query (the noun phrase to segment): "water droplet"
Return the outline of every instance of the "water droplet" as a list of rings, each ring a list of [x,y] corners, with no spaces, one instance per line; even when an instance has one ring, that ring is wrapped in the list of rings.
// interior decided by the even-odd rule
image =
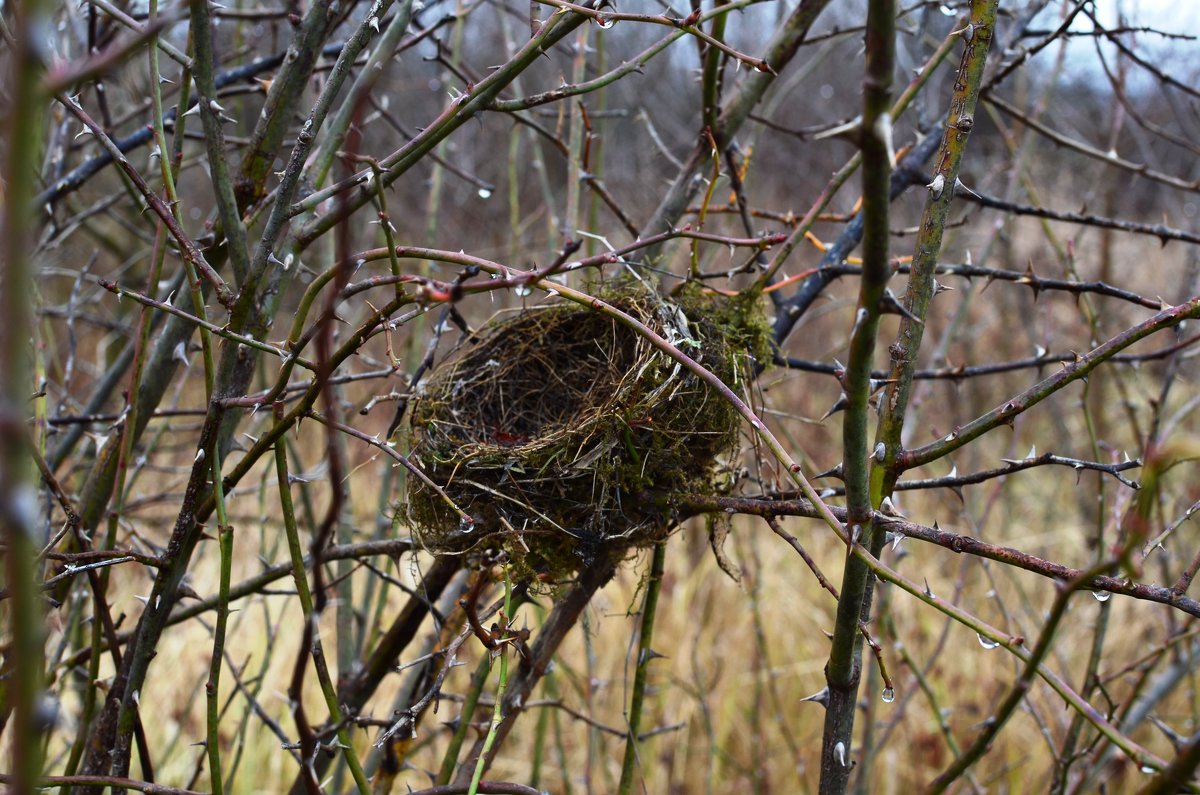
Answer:
[[[617,20],[608,15],[600,14],[596,17],[596,23],[599,28],[604,29],[610,29],[615,26]]]
[[[1151,774],[1156,772],[1154,767],[1148,765],[1144,765],[1139,769],[1144,773]]]
[[[890,703],[894,702],[895,698],[895,692],[893,688],[888,687],[883,690],[881,698],[884,703]]]
[[[521,297],[525,297],[530,295],[532,291],[530,287],[524,284],[520,284],[514,288],[514,292],[517,296]]]
[[[941,13],[946,16],[952,17],[956,16],[956,12],[954,8],[946,4],[941,4],[940,9]]]
[[[486,187],[482,187],[478,189],[477,194],[480,198],[485,200],[491,197],[493,192],[491,188]]]
[[[1107,602],[1112,596],[1111,592],[1098,590],[1092,592],[1093,597],[1099,602]]]
[[[993,640],[981,634],[976,635],[980,644],[983,648],[989,650],[997,648],[1000,645],[999,642]]]

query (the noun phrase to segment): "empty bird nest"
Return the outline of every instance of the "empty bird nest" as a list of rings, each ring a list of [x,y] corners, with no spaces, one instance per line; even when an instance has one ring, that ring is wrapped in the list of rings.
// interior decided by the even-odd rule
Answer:
[[[599,560],[619,559],[629,551],[664,539],[674,525],[669,500],[646,498],[647,492],[710,491],[717,487],[718,459],[738,446],[739,414],[718,392],[626,324],[592,309],[565,303],[531,310],[491,324],[442,364],[414,403],[411,418],[413,456],[442,494],[418,478],[409,478],[407,515],[419,543],[437,553],[468,554],[503,551],[519,574],[556,580]],[[755,360],[769,362],[769,328],[756,299],[703,294],[699,286],[689,286],[665,300],[636,284],[605,291],[603,300],[646,325],[740,392]],[[473,520],[465,521],[450,501]]]

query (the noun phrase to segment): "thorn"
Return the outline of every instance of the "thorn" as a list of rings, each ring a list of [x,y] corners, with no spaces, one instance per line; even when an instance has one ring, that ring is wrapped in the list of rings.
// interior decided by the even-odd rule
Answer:
[[[828,706],[829,696],[829,691],[828,686],[809,696],[799,699],[800,703],[808,702],[817,703],[824,707]]]
[[[885,314],[895,314],[900,315],[915,323],[923,325],[923,321],[902,304],[890,288],[886,288],[884,293],[879,302],[879,312]]]
[[[1038,283],[1038,278],[1034,270],[1031,259],[1027,261],[1027,268],[1024,275],[1016,280],[1014,283],[1028,285],[1033,290],[1034,300],[1037,301],[1041,289]]]
[[[657,652],[651,648],[647,648],[642,650],[639,656],[639,665],[644,665],[655,659],[666,659],[667,656]]]
[[[840,396],[830,409],[818,421],[823,422],[834,414],[846,409],[849,404],[849,399],[845,392],[842,392]]]
[[[955,183],[955,191],[957,192],[961,191],[977,199],[982,199],[982,197],[968,187],[956,176]],[[959,125],[964,124],[964,120],[960,119]]]

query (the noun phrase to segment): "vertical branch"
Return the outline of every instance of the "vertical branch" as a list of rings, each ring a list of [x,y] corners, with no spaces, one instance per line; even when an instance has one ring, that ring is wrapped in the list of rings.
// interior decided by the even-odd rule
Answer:
[[[208,681],[205,686],[207,706],[207,749],[209,764],[210,786],[214,795],[223,795],[223,781],[220,757],[220,741],[219,720],[220,716],[219,687],[229,609],[229,594],[232,565],[233,543],[233,528],[228,522],[223,489],[221,483],[221,457],[218,450],[213,450],[212,467],[218,525],[220,568],[217,613]]]
[[[300,101],[317,60],[322,55],[322,45],[339,15],[333,11],[331,0],[318,0],[310,5],[290,44],[281,69],[272,80],[249,145],[240,167],[236,188],[241,206],[247,206],[260,198],[265,182],[286,133],[292,122],[292,115]]]
[[[716,47],[710,45],[705,48],[703,58],[703,68],[701,81],[702,89],[702,116],[704,124],[710,130],[715,129],[718,121],[721,81],[721,69],[724,62],[724,54]],[[724,41],[726,24],[728,17],[728,13],[721,13],[712,20],[711,35],[716,41]]]
[[[902,320],[898,337],[889,349],[892,361],[889,385],[884,392],[876,438],[883,445],[881,466],[876,467],[872,476],[872,490],[881,498],[890,492],[901,471],[899,463],[901,435],[913,385],[913,378],[924,333],[924,322],[934,290],[934,273],[940,253],[943,235],[961,164],[971,129],[989,47],[993,39],[998,0],[972,0],[970,20],[960,33],[965,45],[936,162],[935,177],[928,187],[930,194],[920,224],[905,301],[906,313]]]
[[[377,29],[379,21],[391,6],[391,0],[375,0],[358,27],[342,49],[327,78],[326,82],[297,138],[275,192],[274,202],[253,255],[248,264],[248,274],[243,285],[242,301],[244,310],[257,303],[260,298],[256,295],[269,266],[282,266],[282,262],[274,256],[274,247],[286,224],[288,208],[298,188],[306,162],[316,139],[341,88],[348,77],[357,58],[369,41],[372,30]],[[360,113],[364,104],[361,99],[353,104],[344,103],[339,111],[338,122],[346,125],[345,129],[335,130],[339,142],[343,141],[351,124]],[[383,64],[375,62],[375,74],[381,70]]]
[[[646,593],[643,605],[638,654],[636,662],[635,675],[628,716],[628,728],[620,782],[618,788],[619,795],[628,795],[633,785],[634,774],[639,762],[638,746],[643,707],[647,684],[648,667],[656,655],[652,648],[654,623],[664,570],[666,543],[654,546],[650,571],[646,583]]]
[[[360,107],[372,97],[371,92],[384,73],[387,64],[395,54],[396,46],[409,27],[412,15],[413,0],[401,0],[395,15],[347,92],[343,101],[325,129],[325,135],[313,158],[310,172],[314,185],[319,186],[323,184],[339,147],[345,139],[354,115]],[[381,5],[369,13],[367,26],[371,15],[383,15],[387,9]],[[354,63],[358,51],[346,49],[350,56],[349,63]],[[360,33],[366,33],[361,27]]]
[[[484,756],[483,768],[485,772],[522,711],[521,706],[527,702],[534,686],[545,675],[555,653],[570,629],[575,626],[582,612],[596,592],[612,578],[616,567],[611,561],[591,566],[581,573],[578,582],[557,601],[531,649],[529,657],[523,661],[516,675],[512,677],[502,700],[505,719],[497,728],[490,747],[484,750],[485,736],[477,740],[468,758],[474,760]],[[455,783],[466,787],[476,766],[468,764],[461,767]]]
[[[492,634],[492,640],[500,641],[488,649],[489,668],[491,659],[499,658],[499,674],[492,719],[483,742],[482,752],[479,756],[468,789],[468,795],[476,795],[485,770],[487,756],[495,743],[497,732],[505,717],[503,709],[505,691],[508,684],[508,643],[504,642],[509,633],[509,624],[512,614],[513,594],[510,580],[506,573],[504,607],[502,613],[503,623],[498,638]],[[468,620],[472,621],[474,607],[461,602]]]
[[[458,764],[458,756],[468,732],[472,726],[472,719],[477,707],[491,669],[491,655],[484,655],[477,667],[464,696],[463,705],[434,783],[438,785],[448,785]]]
[[[589,130],[588,136],[587,161],[582,164],[588,179],[599,181],[603,179],[606,148],[606,135],[603,133],[593,136]],[[602,74],[607,70],[607,37],[599,34],[596,38],[594,65],[597,73]],[[599,217],[601,206],[601,200],[593,193],[589,201],[587,228],[594,232],[600,228]],[[594,105],[596,118],[603,118],[608,106],[608,89],[606,85],[597,91]],[[586,243],[586,252],[589,256],[595,253],[597,241],[589,239]],[[539,716],[539,723],[545,725],[545,719]],[[513,136],[514,142],[518,138]]]
[[[580,219],[580,196],[585,166],[583,162],[584,154],[584,136],[586,123],[586,109],[581,101],[577,103],[567,103],[567,117],[569,126],[566,144],[567,148],[567,177],[565,210],[559,232],[563,242],[575,238]],[[589,43],[590,25],[584,25],[576,32],[575,47],[571,79],[572,83],[580,83],[586,78]]]
[[[12,596],[9,611],[11,649],[4,664],[3,703],[13,714],[11,762],[13,792],[32,792],[42,769],[42,734],[46,727],[39,708],[42,697],[44,655],[42,625],[42,596],[35,578],[39,567],[34,564],[37,547],[36,530],[37,495],[32,480],[33,468],[25,446],[25,422],[32,389],[29,363],[33,286],[32,264],[29,257],[34,194],[44,103],[38,84],[44,69],[34,40],[42,26],[49,26],[43,1],[25,0],[16,3],[10,65],[9,124],[5,133],[8,150],[2,173],[6,190],[0,252],[3,279],[0,300],[4,321],[0,326],[0,524],[6,549],[5,570]]]
[[[843,385],[848,404],[843,425],[843,456],[847,503],[847,517],[851,543],[862,543],[877,554],[880,544],[872,518],[874,504],[869,488],[868,421],[872,366],[882,298],[891,272],[889,265],[889,210],[892,157],[890,102],[895,58],[895,5],[893,0],[871,0],[868,11],[864,87],[864,110],[861,134],[863,203],[863,270]],[[832,646],[826,672],[829,695],[822,745],[820,792],[843,793],[849,781],[851,744],[861,670],[861,637],[858,626],[870,615],[871,574],[863,560],[848,554],[845,565]]]
[[[874,293],[875,307],[864,306],[869,282],[878,278],[877,267],[886,267],[886,204],[882,212],[883,226],[872,226],[869,158],[879,158],[878,128],[891,125],[884,102],[873,109],[879,63],[873,58],[872,34],[882,15],[873,1],[868,24],[868,76],[866,81],[863,132],[864,185],[864,252],[863,283],[845,385],[849,406],[843,434],[849,522],[864,528],[865,544],[876,557],[884,540],[870,518],[872,507],[878,507],[900,475],[896,464],[904,418],[929,302],[933,293],[933,276],[965,146],[973,123],[973,115],[996,14],[998,0],[973,0],[970,20],[960,33],[966,45],[955,86],[934,179],[929,187],[931,198],[924,213],[908,286],[907,311],[901,322],[900,340],[891,347],[893,382],[886,392],[872,453],[876,465],[869,469],[866,459],[866,402],[869,392],[871,358],[855,360],[863,327],[871,326],[870,353],[873,347],[880,293]],[[847,560],[827,678],[830,691],[822,753],[821,793],[844,793],[850,773],[850,750],[861,663],[861,642],[857,634],[858,624],[870,617],[871,575],[859,556]],[[894,16],[889,15],[888,32],[894,36]],[[891,35],[885,45],[894,53]]]
[[[190,0],[191,25],[190,29],[194,47],[193,69],[197,92],[197,105],[204,132],[214,197],[227,245],[226,250],[239,286],[243,285],[249,273],[249,260],[245,230],[235,195],[230,169],[224,153],[225,147],[222,126],[225,120],[223,110],[217,101],[215,78],[216,55],[214,49],[210,5],[204,0]]]
[[[158,35],[152,35],[147,46],[154,140],[158,155],[159,168],[167,201],[177,221],[181,221],[180,201],[174,178],[181,167],[183,141],[186,119],[176,114],[172,147],[167,146],[161,88],[163,80],[158,57]],[[208,319],[199,277],[193,264],[185,257],[182,261],[192,302],[193,313],[202,320]],[[206,396],[211,397],[214,385],[215,367],[214,350],[211,332],[202,326],[199,330],[205,371]],[[184,70],[178,106],[186,108],[190,94],[189,71]],[[148,0],[149,26],[154,29],[158,12],[158,0]],[[136,393],[141,379],[140,375],[132,381],[131,399]],[[135,435],[137,424],[132,423],[131,435]],[[148,284],[152,288],[158,287],[155,281]]]
[[[332,724],[336,727],[338,742],[360,793],[370,793],[370,787],[354,749],[343,719],[341,706],[330,676],[316,624],[319,617],[305,572],[304,559],[290,491],[289,473],[285,449],[282,444],[275,444],[275,460],[281,512],[285,528],[293,569],[293,576],[305,623],[303,638],[304,647],[298,657],[297,666],[302,665],[310,655],[313,659]],[[308,784],[317,785],[317,772],[315,766],[315,745],[302,754],[303,778]],[[276,420],[282,420],[282,403],[275,406]],[[318,555],[313,558],[314,570],[322,565]],[[298,691],[293,697],[298,699],[302,696]]]

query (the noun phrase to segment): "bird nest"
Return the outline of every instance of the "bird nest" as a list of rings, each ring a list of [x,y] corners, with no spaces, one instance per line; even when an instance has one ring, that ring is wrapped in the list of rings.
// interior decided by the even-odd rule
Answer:
[[[439,367],[412,409],[411,422],[413,455],[442,494],[417,478],[409,478],[407,514],[417,539],[433,552],[459,554],[502,550],[519,573],[555,580],[602,559],[612,559],[664,539],[674,525],[668,500],[646,500],[646,492],[710,491],[716,487],[718,460],[737,446],[739,419],[736,409],[703,381],[626,324],[591,309],[566,304],[530,310],[496,323]],[[648,326],[740,392],[753,361],[770,356],[769,329],[756,300],[703,295],[695,286],[666,301],[637,288],[625,287],[606,294],[606,301]],[[455,506],[473,519],[465,522]]]

